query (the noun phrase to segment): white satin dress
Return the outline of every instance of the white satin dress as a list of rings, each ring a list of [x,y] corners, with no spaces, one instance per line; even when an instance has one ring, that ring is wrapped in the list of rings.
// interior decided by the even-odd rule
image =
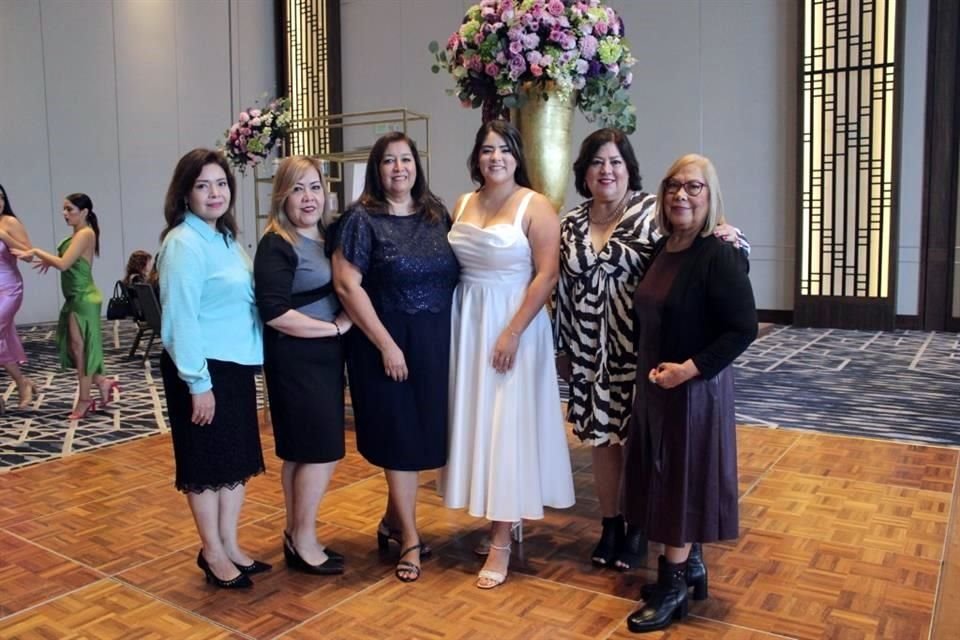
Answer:
[[[462,268],[453,302],[449,408],[449,456],[440,481],[446,507],[467,509],[471,515],[501,522],[543,518],[543,507],[565,508],[574,505],[575,494],[560,402],[551,326],[546,309],[540,311],[522,334],[513,367],[502,375],[491,366],[495,342],[521,304],[534,272],[531,248],[521,225],[523,216],[533,192],[523,198],[512,224],[497,224],[482,228],[458,220],[470,196],[463,200],[447,238]]]

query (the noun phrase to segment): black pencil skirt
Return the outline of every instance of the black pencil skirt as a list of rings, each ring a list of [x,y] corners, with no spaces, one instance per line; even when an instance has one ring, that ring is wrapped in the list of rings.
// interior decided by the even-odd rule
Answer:
[[[267,327],[264,333],[264,367],[277,456],[286,461],[302,463],[324,463],[339,460],[345,456],[344,433],[344,355],[342,341],[339,337],[319,338],[298,338],[286,335]]]
[[[207,359],[207,364],[212,380],[216,405],[212,423],[208,425],[197,425],[192,422],[192,397],[186,384],[179,376],[175,365],[168,353],[163,351],[160,363],[176,464],[176,488],[185,493],[200,493],[206,490],[232,489],[265,470],[259,434],[257,411],[255,375],[260,367]]]

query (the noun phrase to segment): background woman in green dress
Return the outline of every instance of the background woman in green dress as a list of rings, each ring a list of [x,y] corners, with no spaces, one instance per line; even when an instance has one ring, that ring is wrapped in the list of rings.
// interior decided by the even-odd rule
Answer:
[[[62,368],[76,368],[78,379],[78,397],[69,418],[73,420],[81,419],[99,407],[91,396],[91,387],[94,383],[98,388],[101,400],[100,408],[108,407],[114,390],[119,391],[118,382],[104,376],[104,364],[101,327],[102,294],[93,282],[92,271],[94,256],[99,254],[99,227],[91,199],[83,192],[67,195],[63,203],[63,214],[66,222],[73,230],[72,235],[58,244],[57,256],[37,248],[14,253],[26,261],[39,260],[36,268],[45,273],[51,266],[61,271],[61,286],[65,301],[60,313],[57,334],[58,349]]]

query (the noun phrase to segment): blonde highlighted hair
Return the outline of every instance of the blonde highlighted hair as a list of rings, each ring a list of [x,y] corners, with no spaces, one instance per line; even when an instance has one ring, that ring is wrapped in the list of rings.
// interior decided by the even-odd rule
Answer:
[[[700,168],[707,189],[708,201],[708,212],[703,229],[699,235],[706,237],[712,235],[716,227],[726,223],[722,194],[717,173],[713,164],[707,157],[697,154],[686,154],[672,164],[658,186],[655,216],[655,222],[662,235],[669,235],[672,231],[672,227],[666,214],[665,207],[666,183],[676,174],[685,167],[692,164]]]
[[[292,245],[298,242],[296,228],[286,215],[285,206],[288,197],[292,194],[297,182],[302,179],[303,175],[312,168],[316,170],[320,178],[324,196],[321,215],[318,226],[322,229],[330,200],[322,168],[322,164],[319,159],[305,156],[291,156],[282,160],[274,176],[268,221],[263,233],[275,232]]]

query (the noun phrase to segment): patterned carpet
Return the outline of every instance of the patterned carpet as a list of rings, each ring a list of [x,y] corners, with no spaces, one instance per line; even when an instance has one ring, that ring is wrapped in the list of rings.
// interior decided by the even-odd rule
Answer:
[[[738,422],[805,429],[861,436],[960,446],[960,334],[911,331],[875,332],[778,326],[757,340],[736,363]]]
[[[108,410],[97,412],[80,421],[72,421],[67,418],[72,409],[76,395],[76,378],[73,371],[60,371],[55,339],[55,322],[18,327],[29,361],[23,368],[39,387],[30,410],[18,410],[16,388],[12,381],[4,375],[0,389],[7,408],[6,414],[0,418],[0,472],[91,449],[167,431],[166,414],[159,369],[159,339],[153,346],[150,360],[144,363],[142,357],[146,339],[141,344],[136,358],[128,360],[127,355],[136,333],[136,327],[132,321],[105,321],[103,326],[106,375],[119,381],[122,390],[119,397]]]

